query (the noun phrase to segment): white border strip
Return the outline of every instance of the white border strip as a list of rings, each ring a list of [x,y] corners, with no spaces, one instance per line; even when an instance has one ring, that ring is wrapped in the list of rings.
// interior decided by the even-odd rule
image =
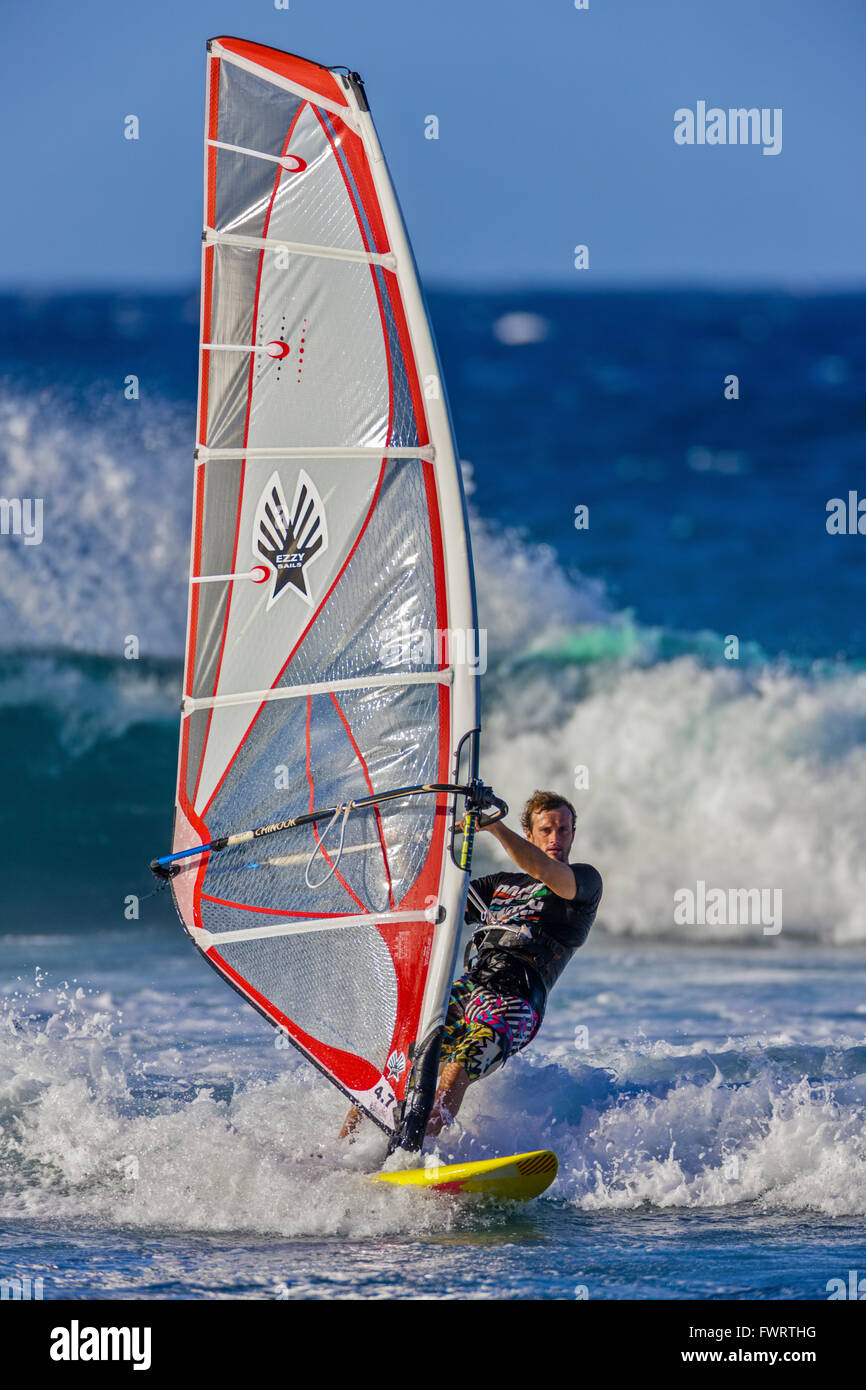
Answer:
[[[205,227],[202,237],[206,246],[221,245],[235,246],[247,249],[258,250],[271,248],[308,256],[379,265],[390,270],[396,270],[397,262],[393,253],[374,253],[353,249],[292,242],[271,238],[261,238],[232,233],[217,232],[213,228]]]
[[[406,686],[437,683],[451,685],[455,668],[447,667],[441,670],[400,674],[374,675],[303,685],[270,688],[263,690],[196,698],[185,695],[182,702],[182,714],[187,715],[200,710],[277,700],[296,698],[336,691],[380,687]]]

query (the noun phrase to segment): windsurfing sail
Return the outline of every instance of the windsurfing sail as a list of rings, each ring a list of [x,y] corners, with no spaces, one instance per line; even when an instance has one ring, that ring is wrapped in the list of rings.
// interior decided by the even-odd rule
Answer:
[[[380,1126],[406,1147],[419,1147],[432,1099],[440,1039],[463,917],[469,865],[451,852],[462,750],[477,778],[478,683],[476,614],[465,504],[441,373],[404,226],[359,77],[254,43],[224,36],[208,43],[200,367],[188,624],[173,851],[157,863],[171,866],[173,896],[185,929],[213,967]]]

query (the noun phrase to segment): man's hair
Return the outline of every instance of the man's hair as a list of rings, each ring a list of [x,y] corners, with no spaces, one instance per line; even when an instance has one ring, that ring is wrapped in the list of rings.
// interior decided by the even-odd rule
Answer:
[[[557,809],[564,806],[568,808],[572,816],[572,831],[575,827],[577,816],[574,806],[564,797],[554,792],[543,790],[536,790],[526,803],[521,818],[521,823],[526,833],[531,835],[533,816],[539,812]]]

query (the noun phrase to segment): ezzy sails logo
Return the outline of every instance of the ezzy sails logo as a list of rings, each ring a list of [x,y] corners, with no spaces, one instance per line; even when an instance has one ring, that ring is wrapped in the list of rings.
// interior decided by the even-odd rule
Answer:
[[[406,1069],[407,1063],[405,1054],[401,1051],[393,1050],[389,1056],[386,1063],[386,1076],[393,1081],[397,1082]]]
[[[315,486],[307,473],[302,468],[297,478],[292,506],[288,506],[280,477],[276,471],[272,474],[259,499],[254,517],[252,551],[257,562],[265,565],[272,580],[266,611],[270,610],[283,594],[292,591],[311,607],[314,602],[308,579],[308,569],[328,548],[328,537],[324,506]]]

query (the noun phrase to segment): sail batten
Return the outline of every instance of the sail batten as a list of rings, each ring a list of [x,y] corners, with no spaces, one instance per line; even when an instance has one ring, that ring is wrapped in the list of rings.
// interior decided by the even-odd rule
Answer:
[[[301,458],[306,457],[340,459],[369,458],[389,459],[394,458],[418,459],[430,462],[435,461],[435,448],[431,445],[419,448],[360,446],[316,446],[306,445],[269,448],[213,449],[201,445],[196,448],[197,461],[225,459],[258,458]]]
[[[389,913],[346,915],[336,915],[325,919],[309,919],[298,922],[282,922],[263,927],[229,930],[222,932],[202,932],[208,939],[208,943],[259,940],[282,936],[307,935],[314,932],[337,931],[360,926],[367,927],[372,922],[378,925],[389,922],[429,924],[430,918],[416,912],[393,912]]]
[[[295,699],[314,694],[327,693],[333,691],[407,686],[415,684],[450,683],[454,674],[452,666],[435,670],[401,674],[366,675],[357,678],[286,687],[285,686],[256,691],[244,691],[216,696],[196,698],[188,697],[183,700],[183,712],[188,713],[197,710],[283,699]]]
[[[374,264],[393,269],[396,265],[396,259],[391,252],[371,252],[345,247],[302,243],[271,237],[252,237],[206,229],[204,240],[207,246],[220,245],[239,247],[246,249],[270,249],[308,256],[337,259],[366,264]]]
[[[442,1027],[463,912],[467,878],[449,852],[460,746],[477,726],[477,674],[438,639],[457,629],[470,647],[476,619],[464,500],[439,366],[401,217],[360,83],[293,55],[227,37],[209,44],[198,420],[187,642],[173,855],[183,866],[171,880],[175,902],[188,933],[220,974],[386,1131],[397,1133],[415,1059]],[[335,809],[327,827],[310,814],[319,805]]]

